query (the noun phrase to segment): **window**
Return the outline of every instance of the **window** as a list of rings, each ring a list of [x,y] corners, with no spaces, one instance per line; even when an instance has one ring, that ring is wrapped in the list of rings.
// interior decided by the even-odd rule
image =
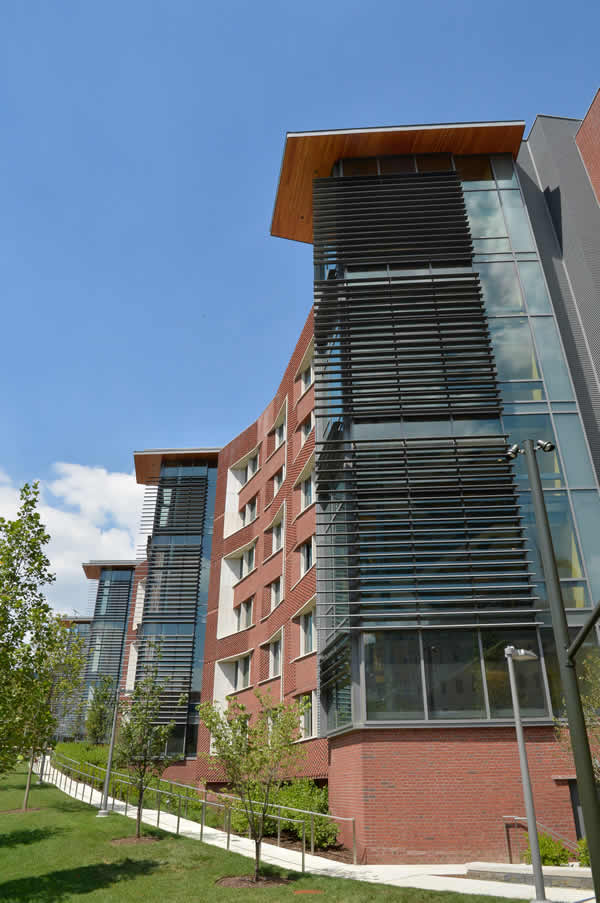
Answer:
[[[300,620],[301,634],[301,654],[304,655],[313,652],[316,646],[315,639],[315,626],[314,609],[311,610],[302,615]]]
[[[271,603],[271,611],[275,608],[280,604],[282,597],[282,581],[280,576],[276,580],[272,581],[270,585]]]
[[[244,526],[253,522],[257,517],[257,500],[258,496],[256,496],[248,502],[240,511],[241,525]]]
[[[252,598],[241,603],[236,609],[236,627],[237,631],[244,630],[252,625]]]
[[[313,544],[312,538],[300,546],[300,563],[301,577],[313,566]]]
[[[240,559],[240,571],[239,575],[240,579],[248,575],[255,567],[255,551],[256,543],[255,543],[244,551]]]
[[[275,496],[279,491],[283,483],[284,479],[284,466],[277,471],[273,478],[273,495]]]
[[[304,739],[314,736],[313,713],[313,693],[303,695],[302,700],[305,706],[301,720],[301,737]]]
[[[313,428],[313,416],[312,412],[302,423],[300,428],[301,434],[302,444],[304,444],[308,438]]]
[[[234,688],[236,691],[247,688],[250,683],[250,655],[247,655],[235,661],[234,680]]]
[[[309,365],[303,370],[301,374],[302,390],[304,392],[310,387],[313,381],[314,377],[313,365],[311,360]]]
[[[246,467],[246,482],[257,472],[258,468],[258,452],[248,459]]]
[[[304,480],[301,485],[302,497],[302,509],[304,509],[313,503],[313,487],[314,475],[312,472],[309,477]]]
[[[283,544],[283,524],[280,520],[280,522],[274,525],[272,531],[272,552],[275,552],[281,549]]]
[[[285,421],[275,427],[275,448],[279,448],[285,440],[285,425],[286,427]]]
[[[279,637],[269,644],[269,677],[275,677],[280,675],[281,671],[281,638]]]

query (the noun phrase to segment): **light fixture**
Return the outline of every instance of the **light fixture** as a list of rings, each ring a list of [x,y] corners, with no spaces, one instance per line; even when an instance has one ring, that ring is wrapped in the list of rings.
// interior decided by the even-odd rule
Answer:
[[[537,448],[545,452],[551,452],[555,450],[555,445],[550,441],[537,439]]]
[[[517,648],[513,646],[507,646],[505,649],[505,656],[508,657],[509,655],[516,661],[529,661],[538,660],[538,655],[533,651],[522,648]]]
[[[507,453],[507,457],[511,460],[516,459],[520,451],[518,444],[514,444],[509,447]]]

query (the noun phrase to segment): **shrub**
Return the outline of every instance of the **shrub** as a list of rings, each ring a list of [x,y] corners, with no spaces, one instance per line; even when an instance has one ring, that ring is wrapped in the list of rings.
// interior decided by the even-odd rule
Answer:
[[[63,755],[82,763],[87,763],[104,767],[106,766],[108,754],[108,745],[96,745],[84,741],[80,742],[58,742],[55,747],[55,752]]]
[[[553,865],[555,866],[566,865],[571,857],[570,851],[559,841],[546,834],[538,834],[538,838],[542,865]],[[523,857],[525,862],[531,863],[531,850],[529,844],[529,839],[527,834],[528,846]]]
[[[583,837],[578,841],[577,845],[580,865],[589,867],[591,864],[589,851],[587,842],[587,838]]]

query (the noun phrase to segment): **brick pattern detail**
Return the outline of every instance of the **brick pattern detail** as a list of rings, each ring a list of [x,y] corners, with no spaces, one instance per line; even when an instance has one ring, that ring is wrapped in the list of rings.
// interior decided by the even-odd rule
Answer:
[[[332,814],[356,817],[359,861],[373,863],[463,862],[477,860],[508,861],[503,822],[503,815],[525,815],[516,739],[513,728],[447,728],[357,731],[329,739],[329,797]],[[554,738],[553,727],[529,727],[524,729],[538,821],[575,842],[575,829],[568,784],[555,778],[571,770],[570,763]],[[525,833],[511,828],[511,841],[516,855]],[[351,828],[342,833],[344,844],[351,845]]]
[[[585,165],[597,199],[600,204],[600,88],[580,126],[575,139]]]

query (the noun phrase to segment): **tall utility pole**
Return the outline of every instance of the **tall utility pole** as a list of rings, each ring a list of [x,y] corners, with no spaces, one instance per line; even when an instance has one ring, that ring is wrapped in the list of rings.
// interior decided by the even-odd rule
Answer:
[[[554,445],[539,439],[535,445],[532,439],[523,442],[523,449],[513,445],[509,451],[509,457],[514,458],[519,453],[525,454],[537,530],[543,573],[546,584],[560,674],[564,696],[578,787],[583,813],[583,819],[588,846],[596,898],[600,900],[600,806],[574,660],[577,651],[600,616],[600,602],[574,641],[570,644],[567,622],[543,492],[535,451],[553,451]]]

